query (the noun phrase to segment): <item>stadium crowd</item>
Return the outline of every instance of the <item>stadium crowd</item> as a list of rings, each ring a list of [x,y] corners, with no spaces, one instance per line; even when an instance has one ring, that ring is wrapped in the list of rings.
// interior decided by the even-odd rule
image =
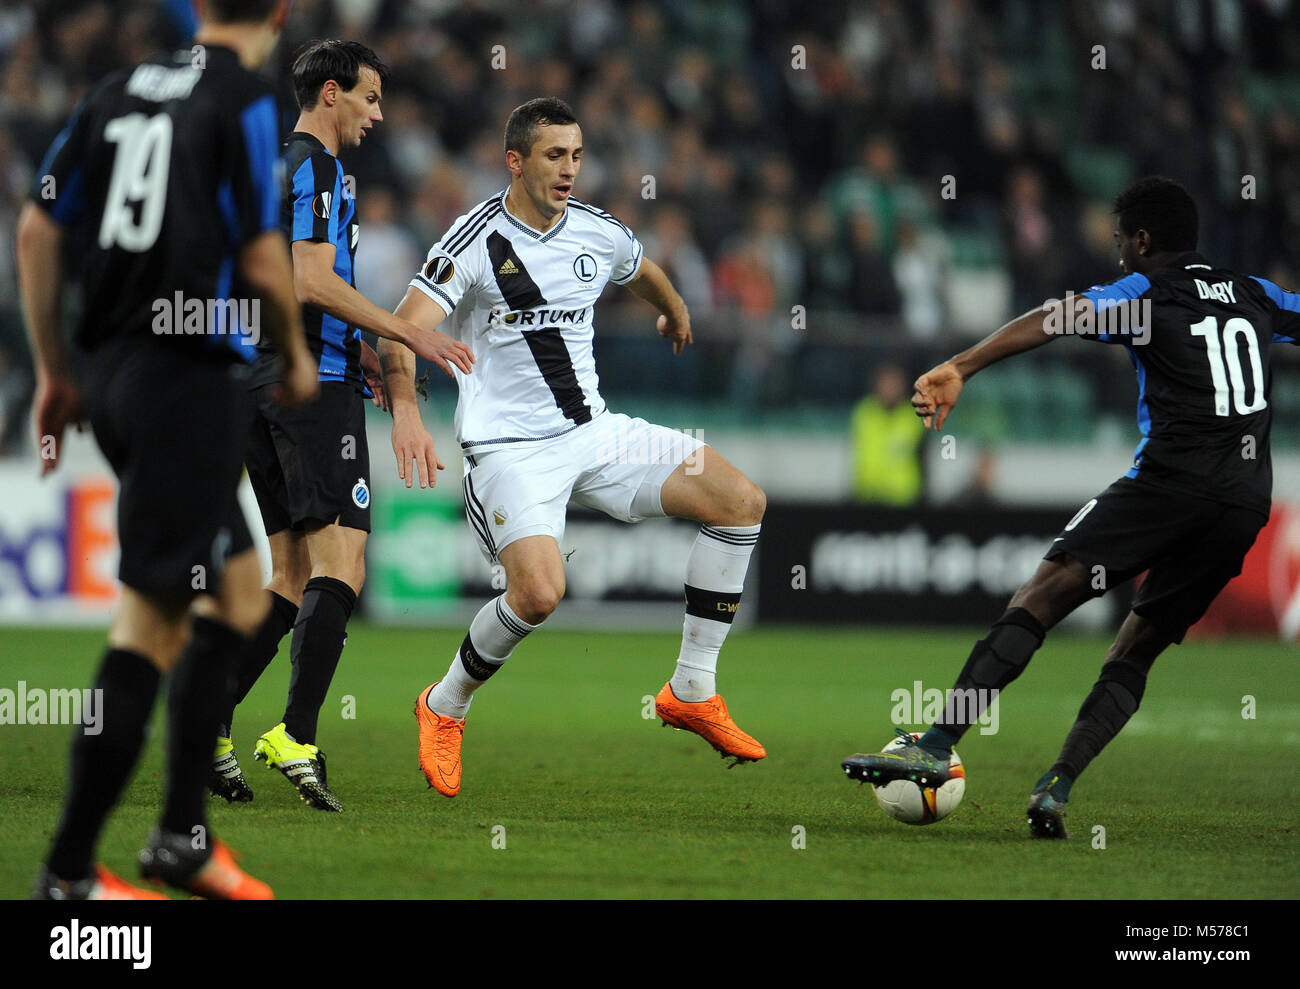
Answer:
[[[1203,251],[1222,262],[1294,286],[1300,265],[1300,14],[1291,0],[1252,3],[1011,0],[833,0],[812,6],[768,0],[575,0],[299,0],[274,66],[287,129],[294,117],[286,67],[295,47],[313,37],[352,37],[374,46],[393,67],[381,125],[343,162],[363,189],[357,287],[380,304],[394,306],[428,247],[469,207],[505,186],[500,133],[509,109],[535,95],[560,95],[576,107],[588,152],[576,192],[630,224],[682,291],[697,324],[698,355],[676,372],[673,388],[740,404],[811,401],[850,406],[882,353],[917,371],[954,342],[953,273],[971,270],[1003,292],[976,321],[986,328],[1051,296],[1117,276],[1109,198],[1139,173],[1164,172],[1184,182],[1202,206]],[[14,220],[52,138],[91,82],[157,48],[186,43],[192,17],[184,0],[0,0],[0,236],[11,246]],[[639,300],[617,292],[602,307],[599,360],[610,393],[662,393],[666,363]],[[0,453],[21,447],[31,385],[9,247],[0,253]]]

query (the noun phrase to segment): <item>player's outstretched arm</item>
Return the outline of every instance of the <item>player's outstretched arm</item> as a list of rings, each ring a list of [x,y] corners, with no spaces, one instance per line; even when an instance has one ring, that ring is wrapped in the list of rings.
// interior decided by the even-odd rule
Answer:
[[[417,478],[422,488],[436,486],[436,471],[445,468],[437,456],[432,438],[423,425],[414,384],[415,354],[402,343],[388,339],[379,339],[378,353],[393,420],[392,441],[400,478],[409,489]],[[424,330],[433,332],[446,316],[444,310],[421,292],[409,287],[395,314]]]
[[[683,300],[661,268],[648,258],[643,257],[636,276],[626,283],[631,291],[654,306],[661,314],[656,323],[656,328],[660,335],[672,341],[675,355],[680,355],[685,346],[693,342],[689,313]]]
[[[61,453],[64,429],[70,424],[80,425],[83,417],[79,392],[71,378],[67,347],[61,328],[61,301],[63,282],[61,255],[63,228],[43,210],[29,202],[23,208],[16,230],[16,251],[20,297],[35,364],[37,383],[35,398],[34,423],[42,461],[41,475],[55,469]],[[46,437],[53,437],[52,447]]]
[[[917,379],[911,403],[927,428],[940,430],[957,401],[965,381],[982,369],[1003,359],[1043,345],[1061,334],[1063,301],[1050,300],[1042,305],[1009,322],[973,346],[927,372]],[[1074,296],[1074,311],[1065,318],[1071,321],[1078,320],[1094,305],[1088,298]]]
[[[265,231],[249,240],[240,248],[237,260],[240,275],[262,300],[267,317],[263,320],[264,328],[274,346],[284,359],[283,399],[294,404],[307,402],[319,392],[317,364],[306,343],[300,310],[294,295],[290,258],[284,237],[277,229]]]
[[[424,329],[395,313],[390,313],[371,302],[341,278],[334,269],[335,247],[331,243],[300,240],[292,244],[295,287],[300,303],[313,305],[343,321],[375,334],[379,337],[401,343],[451,376],[453,364],[464,373],[471,373],[474,356],[467,346],[429,328]]]

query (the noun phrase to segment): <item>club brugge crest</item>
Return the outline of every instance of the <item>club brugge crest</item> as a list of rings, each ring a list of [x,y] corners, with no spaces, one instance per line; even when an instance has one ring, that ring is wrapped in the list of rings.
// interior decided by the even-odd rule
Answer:
[[[351,496],[354,503],[359,509],[364,509],[368,507],[370,497],[368,488],[363,478],[358,478],[357,482],[352,489]]]

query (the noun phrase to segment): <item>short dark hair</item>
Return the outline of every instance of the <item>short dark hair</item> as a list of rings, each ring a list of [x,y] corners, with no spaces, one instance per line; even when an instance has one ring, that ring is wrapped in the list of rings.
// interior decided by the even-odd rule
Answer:
[[[510,115],[506,125],[504,142],[506,151],[515,150],[526,158],[537,139],[537,131],[540,126],[577,124],[572,108],[564,100],[554,97],[541,97],[529,101],[515,108]]]
[[[352,91],[358,84],[362,67],[367,66],[376,72],[382,85],[386,84],[389,72],[388,66],[372,49],[358,42],[333,39],[313,41],[299,49],[292,67],[292,75],[296,101],[303,111],[314,109],[322,86],[332,78],[346,92]]]
[[[1117,215],[1119,230],[1128,237],[1145,228],[1150,235],[1154,249],[1160,251],[1190,251],[1196,249],[1198,237],[1198,211],[1194,200],[1180,183],[1162,176],[1148,176],[1133,184],[1116,198],[1113,212]]]
[[[208,7],[208,16],[217,23],[256,23],[264,21],[273,13],[280,0],[210,0]]]

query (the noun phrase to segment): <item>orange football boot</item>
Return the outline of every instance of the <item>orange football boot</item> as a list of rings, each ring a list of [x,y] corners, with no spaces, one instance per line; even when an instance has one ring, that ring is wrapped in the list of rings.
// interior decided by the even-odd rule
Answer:
[[[247,874],[237,865],[231,849],[218,839],[214,839],[212,854],[208,861],[185,886],[192,894],[208,899],[237,900],[270,900],[275,898],[269,885]]]
[[[767,753],[762,745],[739,728],[729,714],[724,699],[716,694],[702,702],[684,702],[678,699],[672,691],[670,683],[666,683],[657,696],[655,704],[657,714],[662,720],[664,725],[696,733],[706,740],[725,758],[733,757],[732,767],[742,762],[762,760]]]
[[[235,853],[223,842],[213,837],[211,854],[203,861],[189,845],[189,836],[155,833],[140,854],[141,876],[157,883],[163,882],[201,898],[217,900],[271,900],[275,897],[269,885],[245,873],[235,862]]]
[[[87,898],[93,900],[169,900],[167,896],[161,893],[134,886],[101,865],[96,864],[96,883]]]
[[[459,720],[437,714],[429,709],[427,699],[433,688],[437,686],[436,682],[420,693],[415,705],[419,734],[419,766],[430,786],[448,798],[455,797],[459,791],[462,777],[461,746],[466,720]]]

